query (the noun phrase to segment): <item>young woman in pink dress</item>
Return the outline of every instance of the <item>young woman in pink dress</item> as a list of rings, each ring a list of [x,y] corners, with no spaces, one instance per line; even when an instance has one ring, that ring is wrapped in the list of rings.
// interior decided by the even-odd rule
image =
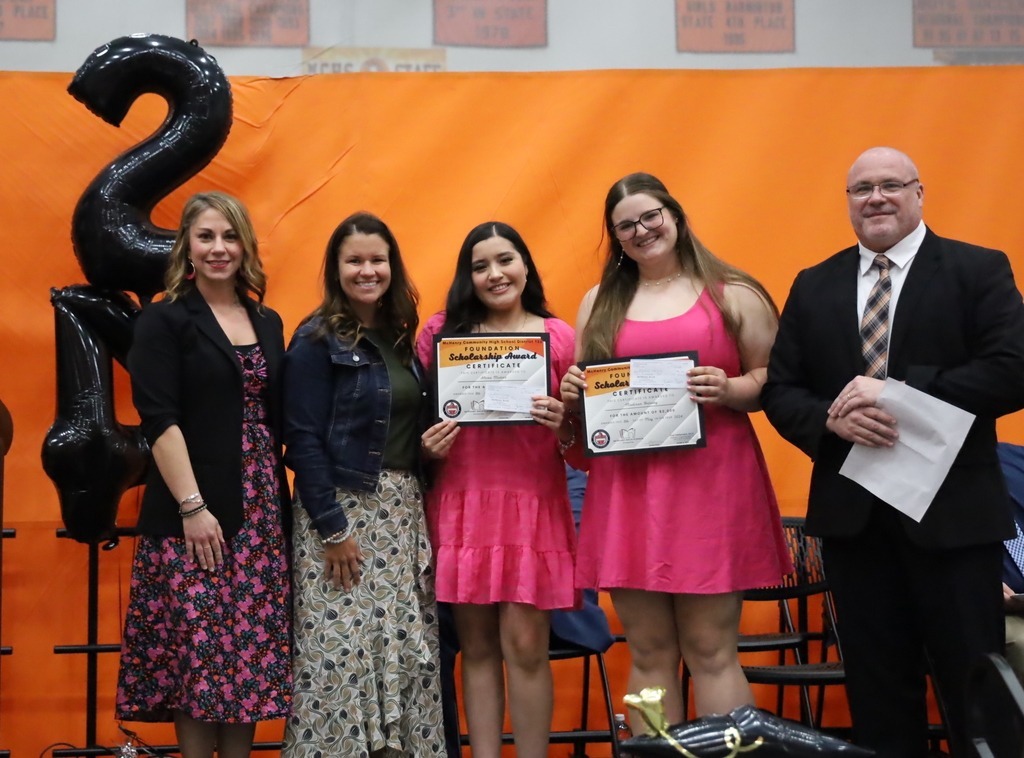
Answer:
[[[753,699],[736,654],[743,590],[775,583],[791,568],[773,490],[748,414],[759,409],[759,395],[777,326],[777,308],[759,282],[715,257],[693,236],[682,208],[657,178],[641,173],[626,176],[611,187],[605,202],[605,222],[609,237],[608,255],[600,284],[585,295],[579,311],[576,357],[581,361],[696,350],[699,364],[688,373],[691,399],[704,406],[707,446],[592,459],[577,556],[576,586],[608,589],[626,634],[632,657],[629,691],[656,686],[666,688],[665,707],[670,722],[682,721],[679,661],[684,658],[692,673],[698,715],[727,712]],[[574,365],[561,381],[561,393],[570,409],[575,411],[587,376]]]
[[[532,425],[459,427],[455,421],[440,421],[421,436],[424,450],[437,461],[433,485],[427,496],[427,514],[436,560],[437,600],[451,603],[462,653],[463,696],[474,758],[498,758],[505,705],[505,673],[517,755],[523,758],[546,758],[552,713],[552,679],[548,655],[550,610],[574,607],[577,601],[572,579],[576,538],[559,443],[572,439],[559,397],[534,396]],[[547,332],[550,339],[552,389],[557,396],[558,380],[573,362],[573,329],[548,311],[539,274],[521,236],[506,223],[488,222],[471,229],[461,248],[445,310],[429,319],[418,339],[417,352],[426,368],[433,363],[434,336],[497,332]]]

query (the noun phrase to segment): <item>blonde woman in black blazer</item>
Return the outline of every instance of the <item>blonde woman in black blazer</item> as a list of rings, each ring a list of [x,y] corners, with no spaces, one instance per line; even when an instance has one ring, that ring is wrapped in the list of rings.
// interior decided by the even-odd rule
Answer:
[[[282,321],[262,303],[265,280],[249,215],[237,199],[212,191],[187,200],[166,276],[166,298],[145,308],[138,320],[128,361],[134,400],[153,458],[138,524],[139,539],[133,568],[130,604],[125,625],[117,700],[117,718],[140,721],[174,721],[183,757],[211,756],[215,745],[221,758],[248,756],[257,721],[285,717],[290,707],[290,596],[283,508],[289,501],[280,455],[279,369],[284,350]]]

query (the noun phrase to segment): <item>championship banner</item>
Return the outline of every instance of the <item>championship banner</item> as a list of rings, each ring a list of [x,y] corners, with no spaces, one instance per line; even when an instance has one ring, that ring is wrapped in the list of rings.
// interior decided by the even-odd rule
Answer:
[[[434,0],[434,41],[435,45],[482,47],[546,47],[548,43],[547,36],[547,0]]]
[[[535,423],[530,413],[535,395],[550,396],[550,343],[548,333],[495,333],[491,334],[453,337],[435,336],[434,351],[436,413],[439,419],[456,420],[461,424],[516,424]]]
[[[771,53],[795,51],[795,21],[794,0],[675,0],[677,52],[720,53]]]
[[[914,46],[919,48],[954,47],[982,48],[1003,47],[1018,47],[1024,45],[1024,0],[1002,0],[982,2],[978,0],[913,0],[913,24]]]
[[[303,52],[302,70],[304,74],[329,74],[367,72],[440,72],[446,70],[446,50],[442,48],[388,48],[338,47],[306,47]]]
[[[56,0],[0,0],[0,40],[47,41],[55,41]]]
[[[202,46],[236,46],[301,47],[309,44],[309,0],[186,0],[187,38],[197,39]]]

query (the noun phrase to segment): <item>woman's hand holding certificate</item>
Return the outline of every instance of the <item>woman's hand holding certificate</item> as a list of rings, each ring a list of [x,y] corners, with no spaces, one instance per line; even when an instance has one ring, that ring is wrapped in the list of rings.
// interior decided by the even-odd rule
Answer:
[[[696,366],[688,371],[688,387],[693,401],[702,404],[717,404],[728,405],[730,396],[730,380],[723,369],[711,366]]]

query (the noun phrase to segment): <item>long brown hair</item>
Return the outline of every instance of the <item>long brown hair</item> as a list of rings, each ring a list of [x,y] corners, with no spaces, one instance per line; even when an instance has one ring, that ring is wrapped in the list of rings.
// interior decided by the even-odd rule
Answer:
[[[748,286],[760,295],[778,316],[778,309],[768,292],[756,279],[716,257],[692,233],[684,210],[659,179],[647,173],[633,173],[617,181],[610,189],[606,197],[604,210],[605,230],[608,236],[607,258],[591,313],[582,335],[583,358],[591,361],[613,357],[615,341],[637,289],[639,280],[639,267],[625,252],[620,241],[615,237],[611,219],[613,210],[625,197],[640,193],[648,195],[660,202],[676,221],[678,228],[676,251],[682,268],[703,284],[722,315],[728,332],[734,339],[738,339],[739,323],[725,304],[722,290],[725,283],[734,283]]]
[[[194,194],[186,201],[171,253],[164,281],[167,300],[172,302],[195,287],[194,280],[187,278],[190,260],[189,240],[191,229],[200,214],[209,209],[215,210],[223,215],[237,235],[243,250],[240,266],[236,278],[236,290],[240,297],[251,291],[262,304],[266,290],[267,278],[263,270],[258,251],[258,244],[251,219],[244,205],[236,197],[217,191]]]
[[[321,321],[314,331],[315,336],[322,337],[332,334],[357,343],[362,335],[362,326],[341,286],[339,254],[342,245],[347,238],[356,234],[379,235],[387,246],[391,278],[389,287],[381,298],[379,309],[383,331],[391,339],[398,354],[407,365],[412,362],[414,338],[418,323],[417,307],[419,298],[417,290],[408,277],[396,239],[387,225],[375,215],[365,212],[357,212],[344,219],[334,231],[326,247],[322,270],[323,278],[323,298],[321,303],[302,323],[318,317]]]

